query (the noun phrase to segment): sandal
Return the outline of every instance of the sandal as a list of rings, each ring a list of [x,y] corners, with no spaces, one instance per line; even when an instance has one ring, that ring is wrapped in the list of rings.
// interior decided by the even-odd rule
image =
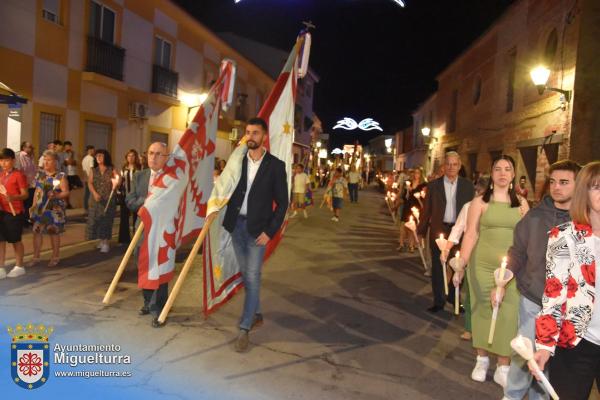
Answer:
[[[57,266],[60,260],[59,258],[51,258],[48,264],[48,267],[53,267]]]
[[[40,263],[40,258],[33,258],[25,265],[28,267],[33,267]]]

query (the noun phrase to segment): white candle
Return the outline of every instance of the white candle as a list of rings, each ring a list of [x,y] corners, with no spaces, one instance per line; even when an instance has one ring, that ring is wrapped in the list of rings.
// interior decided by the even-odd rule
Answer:
[[[501,265],[499,276],[501,280],[503,280],[505,275],[505,273],[507,266],[507,258],[505,255],[502,260]]]

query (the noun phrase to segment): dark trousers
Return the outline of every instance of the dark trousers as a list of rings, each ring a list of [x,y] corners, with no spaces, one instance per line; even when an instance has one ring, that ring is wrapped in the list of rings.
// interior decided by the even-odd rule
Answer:
[[[358,183],[349,183],[348,186],[350,201],[353,202],[357,202],[358,200]]]
[[[30,217],[29,216],[29,210],[32,206],[33,199],[35,191],[35,188],[28,188],[28,198],[24,200],[24,214],[26,217],[26,221],[29,221]]]
[[[143,289],[142,293],[144,301],[144,306],[149,308],[150,312],[153,316],[158,317],[162,311],[165,305],[168,298],[168,282],[163,284],[159,285],[158,289],[154,290],[150,289]]]
[[[594,344],[584,339],[582,339],[577,346],[571,349],[566,349],[557,347],[554,357],[551,357],[549,365],[549,379],[560,398],[568,400],[588,400],[595,378],[596,384],[600,389],[600,346]]]
[[[83,205],[85,210],[88,210],[89,208],[89,201],[91,194],[87,182],[88,181],[84,182],[84,192]]]
[[[446,300],[454,305],[454,286],[452,285],[450,280],[449,284],[444,282],[443,267],[440,258],[441,251],[434,240],[439,237],[440,232],[430,232],[430,243],[432,267],[431,274],[431,282],[434,301],[434,306],[444,307]],[[444,237],[447,238],[453,225],[448,224],[444,224]],[[448,295],[446,299],[444,291],[444,285],[448,286]],[[451,272],[448,272],[448,277],[451,278]],[[449,255],[448,260],[452,257]]]
[[[120,205],[120,220],[119,231],[118,242],[124,244],[128,244],[131,240],[131,226],[136,226],[137,213],[133,213],[124,205]],[[133,223],[134,224],[130,225],[130,215],[133,214]]]

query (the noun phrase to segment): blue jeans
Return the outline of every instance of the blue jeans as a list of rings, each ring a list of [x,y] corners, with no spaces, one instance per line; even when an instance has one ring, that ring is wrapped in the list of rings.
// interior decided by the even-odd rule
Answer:
[[[505,398],[512,400],[520,400],[524,398],[527,393],[530,400],[549,399],[542,385],[534,379],[528,369],[526,360],[514,353],[511,359],[507,385],[504,391]],[[529,338],[535,346],[535,319],[541,308],[540,306],[521,295],[519,310],[519,322],[518,333],[523,336]],[[544,374],[548,376],[547,369]]]
[[[231,235],[233,248],[238,264],[240,268],[245,289],[245,297],[242,317],[239,325],[240,329],[250,330],[256,314],[260,312],[260,293],[261,271],[266,247],[254,244],[256,239],[248,233],[247,226],[247,219],[242,216],[238,216],[235,228]]]
[[[349,183],[348,186],[350,201],[353,202],[357,202],[358,200],[358,188],[359,184],[357,183]]]

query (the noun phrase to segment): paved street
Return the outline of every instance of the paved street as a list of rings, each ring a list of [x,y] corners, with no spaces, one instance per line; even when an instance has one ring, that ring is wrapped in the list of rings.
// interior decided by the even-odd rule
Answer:
[[[339,223],[331,223],[329,211],[312,208],[309,219],[293,219],[286,236],[277,252],[266,265],[263,275],[262,305],[265,316],[265,325],[251,335],[251,350],[245,354],[234,353],[232,344],[244,296],[238,295],[226,306],[205,320],[201,313],[201,272],[199,258],[164,328],[150,328],[150,318],[136,315],[141,303],[134,267],[130,264],[111,305],[105,308],[100,302],[124,249],[114,248],[108,256],[100,255],[90,242],[66,250],[59,268],[34,267],[23,278],[0,281],[0,314],[18,313],[29,320],[54,325],[61,342],[115,343],[135,355],[133,363],[134,377],[122,386],[141,388],[151,395],[161,394],[165,398],[186,398],[181,388],[193,388],[196,398],[216,398],[218,393],[224,398],[277,399],[500,399],[502,390],[489,378],[483,385],[469,379],[474,357],[468,343],[459,340],[462,320],[456,321],[449,311],[433,316],[424,311],[430,304],[430,286],[415,255],[403,258],[396,251],[396,231],[380,194],[371,190],[360,192],[359,204],[347,204]]]

